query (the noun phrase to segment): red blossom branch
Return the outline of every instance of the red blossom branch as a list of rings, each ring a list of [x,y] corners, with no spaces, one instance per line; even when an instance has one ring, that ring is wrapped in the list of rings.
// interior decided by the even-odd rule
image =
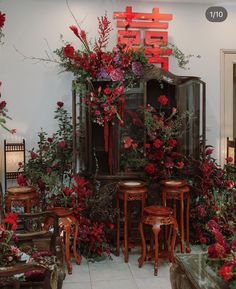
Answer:
[[[97,41],[95,41],[94,47],[94,51],[97,52],[99,52],[103,50],[101,49],[105,49],[108,43],[109,37],[109,35],[112,30],[111,25],[110,27],[111,22],[108,19],[106,13],[105,16],[98,17],[98,22],[99,26],[98,29],[99,37]]]

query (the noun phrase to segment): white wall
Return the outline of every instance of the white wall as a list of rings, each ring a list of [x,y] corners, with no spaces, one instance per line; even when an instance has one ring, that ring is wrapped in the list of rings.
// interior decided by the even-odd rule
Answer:
[[[37,132],[42,127],[51,134],[56,126],[53,119],[53,113],[57,100],[63,100],[69,108],[71,101],[71,85],[72,75],[68,73],[59,74],[59,69],[55,64],[35,63],[30,60],[26,60],[16,51],[14,47],[27,56],[44,57],[48,48],[44,38],[48,42],[51,49],[53,50],[61,46],[59,34],[63,34],[65,40],[71,41],[76,45],[77,40],[68,27],[75,23],[68,10],[65,0],[0,0],[0,10],[6,13],[6,22],[4,30],[5,36],[5,44],[0,47],[0,79],[3,83],[2,96],[7,102],[10,114],[13,119],[8,125],[17,129],[17,136],[25,138],[28,149],[35,145]],[[213,145],[216,149],[216,155],[218,157],[220,113],[220,48],[235,49],[236,45],[235,29],[236,25],[236,6],[224,5],[229,13],[228,19],[222,23],[209,23],[205,17],[205,11],[209,5],[203,4],[197,4],[159,3],[154,1],[96,0],[91,1],[75,0],[69,0],[70,7],[78,20],[83,21],[82,26],[88,32],[90,37],[94,39],[97,29],[97,16],[103,15],[106,9],[111,20],[115,11],[123,11],[127,5],[132,5],[134,11],[151,12],[153,7],[160,7],[162,13],[173,13],[174,17],[169,26],[169,41],[174,43],[187,54],[200,54],[202,59],[192,59],[189,71],[180,70],[174,61],[170,61],[170,71],[179,74],[200,76],[207,84],[207,135],[208,143]],[[110,48],[116,43],[116,33],[115,22],[113,19],[114,30],[111,35]],[[5,132],[1,131],[1,143],[6,137]]]

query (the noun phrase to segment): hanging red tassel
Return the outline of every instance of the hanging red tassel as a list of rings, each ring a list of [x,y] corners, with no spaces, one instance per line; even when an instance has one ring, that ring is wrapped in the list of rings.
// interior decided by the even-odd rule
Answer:
[[[124,114],[125,104],[125,100],[124,96],[121,96],[119,100],[118,107],[118,112],[121,118],[122,122],[123,125],[124,123]]]
[[[104,121],[104,140],[105,152],[108,152],[109,146],[109,126],[107,121],[105,119]]]
[[[113,149],[112,151],[113,145],[113,136],[112,125],[110,125],[109,128],[109,143],[108,158],[109,173],[112,174],[112,170],[113,158]]]

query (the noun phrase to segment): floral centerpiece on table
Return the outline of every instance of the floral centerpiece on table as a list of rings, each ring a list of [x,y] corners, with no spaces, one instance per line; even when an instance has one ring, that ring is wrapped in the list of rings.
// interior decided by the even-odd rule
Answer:
[[[15,245],[14,246],[16,237],[15,235],[15,231],[17,227],[17,214],[13,213],[7,213],[5,215],[1,225],[0,226],[0,266],[12,266],[19,261],[19,260],[22,253]]]
[[[87,38],[87,33],[78,26],[69,26],[82,45],[82,49],[77,49],[72,45],[67,43],[61,48],[55,51],[60,59],[60,65],[67,71],[71,71],[75,77],[79,82],[80,86],[86,84],[86,93],[82,97],[83,103],[89,107],[91,112],[91,117],[94,122],[104,127],[104,138],[106,151],[108,151],[108,135],[109,133],[108,126],[116,122],[123,123],[124,104],[125,100],[124,95],[125,90],[131,87],[135,81],[141,77],[144,68],[147,64],[147,59],[141,49],[127,49],[125,45],[118,45],[110,51],[106,51],[109,38],[109,33],[112,31],[111,24],[106,15],[98,18],[98,38],[92,47]]]

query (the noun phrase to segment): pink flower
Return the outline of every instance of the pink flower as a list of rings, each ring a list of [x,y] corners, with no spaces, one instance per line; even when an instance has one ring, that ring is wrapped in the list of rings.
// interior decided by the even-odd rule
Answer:
[[[121,69],[119,68],[115,68],[117,69],[113,69],[110,73],[110,76],[113,82],[114,81],[120,81],[122,79],[123,75],[123,73]]]
[[[177,111],[178,110],[174,107],[172,107],[172,113],[176,113]]]
[[[58,145],[59,148],[64,148],[66,144],[67,143],[63,140],[59,142]]]
[[[124,142],[124,148],[126,149],[130,148],[133,142],[133,139],[128,136],[124,137],[123,144]]]
[[[166,105],[168,102],[168,98],[164,95],[160,95],[157,99],[158,102],[162,105]]]

